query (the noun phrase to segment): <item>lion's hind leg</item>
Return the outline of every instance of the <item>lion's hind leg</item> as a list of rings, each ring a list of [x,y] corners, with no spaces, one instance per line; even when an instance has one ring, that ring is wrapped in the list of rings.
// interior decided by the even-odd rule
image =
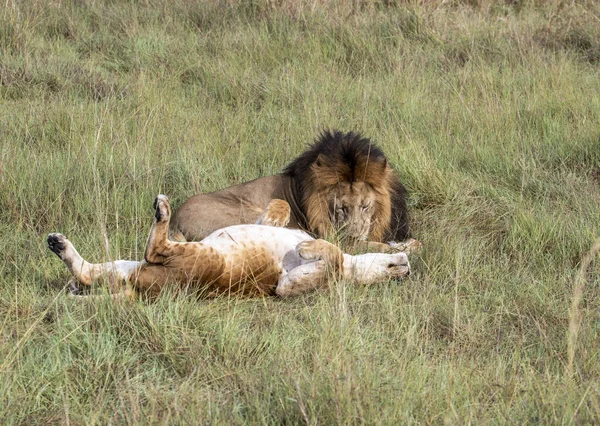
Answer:
[[[155,215],[154,222],[149,234],[146,246],[144,258],[148,263],[160,265],[172,265],[169,267],[177,267],[176,264],[183,260],[182,258],[189,255],[200,247],[201,243],[193,242],[177,242],[168,240],[169,224],[171,216],[171,209],[169,201],[165,195],[159,194],[154,201]]]
[[[213,282],[222,275],[225,264],[224,256],[216,249],[201,242],[176,242],[168,240],[169,225],[171,214],[171,209],[168,198],[164,195],[158,195],[154,202],[155,214],[155,219],[146,244],[145,257],[146,263],[135,276],[136,288],[143,293],[152,292],[156,293],[167,283],[177,283],[182,286],[191,285],[195,286],[209,284]]]
[[[49,249],[57,255],[62,260],[78,282],[88,286],[95,280],[100,279],[109,279],[114,281],[125,282],[129,281],[134,273],[140,268],[142,262],[120,260],[98,264],[92,264],[86,261],[77,251],[73,245],[64,235],[57,233],[52,233],[48,235],[47,241]]]
[[[186,243],[173,242],[168,240],[169,226],[171,215],[171,207],[168,199],[165,195],[159,194],[154,201],[155,217],[154,222],[149,234],[146,246],[144,258],[147,262],[155,264],[161,264],[169,257],[175,254],[173,249]]]
[[[273,199],[259,218],[255,224],[279,227],[285,227],[289,223],[290,217],[290,206],[287,201],[279,199]]]

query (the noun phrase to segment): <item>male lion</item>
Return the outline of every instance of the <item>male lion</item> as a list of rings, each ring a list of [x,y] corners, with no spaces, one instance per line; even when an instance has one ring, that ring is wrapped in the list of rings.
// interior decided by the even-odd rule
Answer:
[[[280,296],[291,296],[322,286],[332,272],[342,278],[355,280],[366,285],[390,277],[403,277],[409,273],[410,268],[406,253],[387,254],[375,253],[353,256],[342,253],[338,247],[323,240],[316,240],[303,231],[265,225],[278,224],[283,227],[289,222],[290,207],[284,200],[273,200],[260,219],[264,225],[237,225],[218,230],[200,242],[172,242],[167,239],[171,210],[167,196],[159,195],[155,201],[155,219],[149,235],[145,252],[145,260],[140,262],[120,260],[102,264],[90,264],[81,257],[70,241],[60,234],[49,234],[47,241],[50,249],[61,258],[78,281],[89,286],[95,279],[110,278],[129,283],[136,291],[152,298],[158,295],[166,283],[208,295],[227,294],[260,295],[275,293]]]
[[[386,243],[403,241],[409,237],[409,230],[405,189],[392,169],[381,149],[357,133],[329,132],[325,131],[312,146],[288,165],[281,174],[263,177],[211,193],[195,195],[182,204],[175,214],[171,226],[172,237],[178,240],[198,241],[216,230],[231,225],[254,223],[272,199],[284,199],[292,207],[289,227],[304,229],[319,237],[327,237],[338,231],[352,242],[367,241],[365,248],[369,251],[393,251],[392,247]],[[411,249],[407,245],[391,244],[396,248]]]

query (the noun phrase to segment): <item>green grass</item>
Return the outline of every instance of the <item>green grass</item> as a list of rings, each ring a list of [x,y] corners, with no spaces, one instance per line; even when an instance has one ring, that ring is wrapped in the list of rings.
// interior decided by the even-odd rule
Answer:
[[[70,1],[8,1],[0,14],[0,418],[4,424],[346,424],[477,423],[588,424],[600,422],[600,263],[595,255],[581,263],[600,235],[600,7],[591,1],[300,2],[287,1],[159,2]],[[175,206],[190,196],[279,171],[325,128],[361,131],[381,145],[410,192],[413,231],[426,247],[409,280],[360,289],[347,282],[294,300],[224,298],[205,302],[172,296],[151,304],[84,303],[64,296],[67,269],[44,245],[47,232],[63,232],[87,259],[141,258],[152,217],[151,203],[157,193],[167,193]]]

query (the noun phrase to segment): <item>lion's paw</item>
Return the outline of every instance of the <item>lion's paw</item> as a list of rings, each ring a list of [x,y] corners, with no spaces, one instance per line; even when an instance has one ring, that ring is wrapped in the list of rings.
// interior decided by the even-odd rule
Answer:
[[[301,258],[305,260],[318,260],[322,259],[323,254],[319,240],[308,240],[300,243],[296,246],[296,251]]]
[[[171,212],[170,204],[168,198],[168,197],[160,193],[155,199],[153,205],[155,212],[155,217],[158,222],[162,222],[170,220]]]
[[[66,249],[69,242],[65,236],[59,233],[52,233],[48,235],[47,240],[48,248],[60,258],[63,259],[64,257],[64,253]]]
[[[398,252],[403,252],[409,254],[420,254],[422,250],[422,242],[412,238],[406,241],[400,242],[390,241],[388,244],[391,248]]]
[[[287,201],[279,199],[273,199],[269,204],[263,213],[257,221],[256,224],[264,225],[268,226],[285,227],[289,223],[290,217],[290,206]]]
[[[76,279],[72,276],[67,283],[66,287],[67,295],[72,296],[81,296],[83,293],[83,291]]]

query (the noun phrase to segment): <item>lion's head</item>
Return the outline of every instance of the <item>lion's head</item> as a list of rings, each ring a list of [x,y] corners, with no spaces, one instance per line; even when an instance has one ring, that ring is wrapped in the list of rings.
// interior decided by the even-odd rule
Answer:
[[[351,239],[378,241],[402,240],[408,237],[408,223],[406,207],[406,192],[381,150],[367,139],[354,132],[346,133],[336,132],[324,132],[312,146],[286,167],[283,173],[293,178],[297,197],[305,217],[305,228],[320,236],[328,235],[333,231],[340,231]]]

